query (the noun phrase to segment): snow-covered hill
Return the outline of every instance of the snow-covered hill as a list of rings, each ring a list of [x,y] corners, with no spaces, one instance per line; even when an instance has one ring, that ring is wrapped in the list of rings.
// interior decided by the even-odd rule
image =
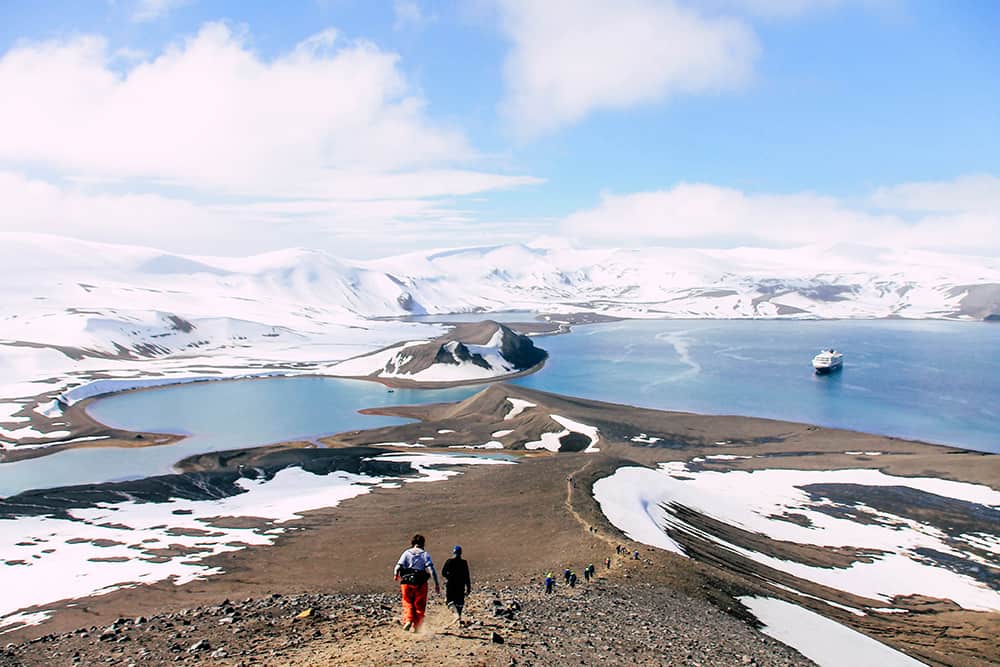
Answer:
[[[440,326],[372,319],[413,314],[523,309],[554,313],[591,312],[628,317],[712,318],[934,318],[979,319],[1000,316],[1000,263],[997,259],[839,245],[776,250],[752,249],[710,250],[651,248],[632,250],[585,250],[514,245],[411,254],[372,261],[348,261],[314,250],[291,249],[245,258],[185,256],[148,248],[94,243],[44,235],[0,233],[0,443],[33,432],[28,422],[39,419],[39,401],[96,378],[133,382],[137,378],[313,370],[402,341],[429,340],[443,333]]]
[[[516,333],[505,325],[490,321],[474,324],[463,324],[441,337],[429,342],[409,341],[373,353],[336,364],[328,372],[340,376],[348,376],[378,378],[391,384],[404,384],[410,382],[441,384],[479,382],[511,376],[536,366],[546,358],[547,353],[536,347],[529,337]]]

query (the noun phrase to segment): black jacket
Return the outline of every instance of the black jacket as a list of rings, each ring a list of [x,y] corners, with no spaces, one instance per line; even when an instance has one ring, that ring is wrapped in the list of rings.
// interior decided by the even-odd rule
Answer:
[[[459,557],[454,557],[449,559],[445,562],[441,572],[446,581],[446,590],[448,594],[466,595],[471,591],[471,580],[469,571],[468,562]]]

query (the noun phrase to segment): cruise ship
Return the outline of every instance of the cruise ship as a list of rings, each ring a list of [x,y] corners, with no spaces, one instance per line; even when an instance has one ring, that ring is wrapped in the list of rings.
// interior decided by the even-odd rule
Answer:
[[[833,349],[822,351],[813,358],[812,364],[817,374],[823,374],[829,373],[840,370],[843,365],[843,354]]]

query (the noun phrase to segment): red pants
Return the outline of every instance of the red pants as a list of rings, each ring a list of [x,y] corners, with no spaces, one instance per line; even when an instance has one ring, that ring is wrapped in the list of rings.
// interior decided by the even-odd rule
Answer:
[[[414,628],[419,627],[424,619],[428,592],[428,585],[426,582],[420,585],[406,584],[401,584],[401,589],[403,612],[403,623],[412,623]]]

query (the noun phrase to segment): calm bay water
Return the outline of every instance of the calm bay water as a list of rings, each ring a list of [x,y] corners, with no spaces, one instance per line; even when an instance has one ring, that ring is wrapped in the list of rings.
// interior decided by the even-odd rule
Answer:
[[[1000,453],[1000,325],[981,323],[885,321],[656,321],[623,322],[577,327],[572,334],[535,339],[551,356],[542,372],[516,380],[518,384],[547,391],[647,407],[704,413],[767,417],[886,434]],[[192,454],[297,439],[310,439],[335,432],[401,423],[398,419],[358,415],[360,407],[462,400],[482,387],[434,390],[397,390],[391,394],[377,383],[312,377],[191,384],[112,396],[95,402],[88,411],[101,422],[128,429],[191,434],[177,445],[131,449],[77,449],[28,461],[0,465],[0,497],[26,489],[133,478],[170,472],[174,462]],[[819,349],[832,346],[845,352],[845,370],[829,376],[815,376],[809,361]]]
[[[94,402],[87,410],[96,420],[125,429],[190,435],[178,444],[137,448],[78,448],[31,460],[0,465],[0,497],[28,489],[122,480],[171,473],[176,462],[190,455],[291,440],[311,440],[331,433],[403,423],[408,420],[360,414],[356,411],[367,407],[462,400],[478,391],[475,387],[434,390],[398,389],[391,393],[378,383],[322,377],[293,377],[223,382],[202,382],[114,395]]]
[[[1000,326],[990,323],[921,321],[668,321],[632,321],[576,328],[574,334],[544,338],[538,341],[552,355],[542,372],[516,380],[518,384],[543,390],[646,407],[706,413],[765,417],[803,422],[1000,452]],[[841,372],[819,377],[812,371],[811,359],[821,348],[833,347],[845,353],[845,366]]]

